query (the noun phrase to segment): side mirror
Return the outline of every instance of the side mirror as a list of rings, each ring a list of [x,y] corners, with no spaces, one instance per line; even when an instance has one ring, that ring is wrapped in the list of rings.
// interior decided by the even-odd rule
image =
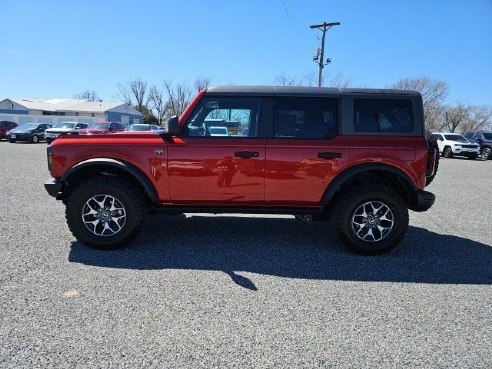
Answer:
[[[173,116],[167,120],[167,133],[170,135],[176,135],[180,132],[180,128],[177,116]]]

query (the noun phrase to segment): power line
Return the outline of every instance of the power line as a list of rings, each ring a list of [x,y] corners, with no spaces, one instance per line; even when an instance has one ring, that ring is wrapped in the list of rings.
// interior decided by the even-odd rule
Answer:
[[[280,0],[281,3],[287,17],[291,26],[295,33],[300,45],[305,48],[305,46],[303,42],[302,41],[301,37],[293,19],[289,12],[284,0]]]

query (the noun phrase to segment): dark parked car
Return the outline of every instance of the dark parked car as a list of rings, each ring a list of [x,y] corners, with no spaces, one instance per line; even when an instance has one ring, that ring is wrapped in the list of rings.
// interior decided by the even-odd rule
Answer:
[[[0,140],[4,138],[6,139],[7,137],[7,132],[12,129],[13,129],[18,126],[17,123],[9,121],[0,121]]]
[[[113,133],[118,132],[124,131],[125,127],[122,123],[116,122],[98,122],[90,124],[87,128],[79,130],[79,135],[103,134]]]
[[[488,131],[478,131],[474,132],[469,132],[464,136],[471,141],[480,144],[480,149],[481,157],[485,160],[492,159],[492,154],[491,156],[492,148],[492,132]]]
[[[37,143],[40,141],[45,140],[45,130],[52,127],[50,124],[38,123],[24,123],[8,132],[7,136],[10,142],[13,143],[17,141],[24,141],[33,143]]]

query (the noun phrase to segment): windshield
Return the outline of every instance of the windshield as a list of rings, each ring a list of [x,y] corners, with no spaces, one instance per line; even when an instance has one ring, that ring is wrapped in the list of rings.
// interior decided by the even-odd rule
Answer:
[[[492,140],[492,133],[483,133],[483,137],[487,140]]]
[[[86,128],[93,129],[109,129],[111,123],[92,123]]]
[[[145,131],[150,130],[150,126],[146,125],[134,124],[136,125],[131,125],[126,129],[129,131]]]
[[[38,124],[36,123],[25,123],[21,125],[17,128],[20,130],[34,129],[38,127]]]
[[[462,142],[469,142],[464,136],[455,134],[453,135],[444,135],[447,140]]]
[[[53,128],[74,128],[76,124],[77,123],[73,123],[65,122],[64,123],[60,123],[55,125]]]

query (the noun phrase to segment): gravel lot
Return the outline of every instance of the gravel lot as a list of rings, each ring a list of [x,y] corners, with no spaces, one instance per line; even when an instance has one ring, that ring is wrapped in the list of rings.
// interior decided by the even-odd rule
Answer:
[[[10,144],[4,141],[0,143],[1,169],[0,238],[0,368],[233,368],[354,368],[492,368],[492,191],[492,161],[452,159],[442,160],[439,175],[429,189],[437,195],[436,205],[426,213],[411,213],[409,232],[401,246],[389,255],[378,257],[364,257],[348,253],[321,221],[306,225],[288,217],[174,216],[158,214],[151,215],[131,248],[110,252],[89,250],[75,241],[64,222],[64,205],[47,196],[42,184],[48,176],[45,157],[45,144]]]

